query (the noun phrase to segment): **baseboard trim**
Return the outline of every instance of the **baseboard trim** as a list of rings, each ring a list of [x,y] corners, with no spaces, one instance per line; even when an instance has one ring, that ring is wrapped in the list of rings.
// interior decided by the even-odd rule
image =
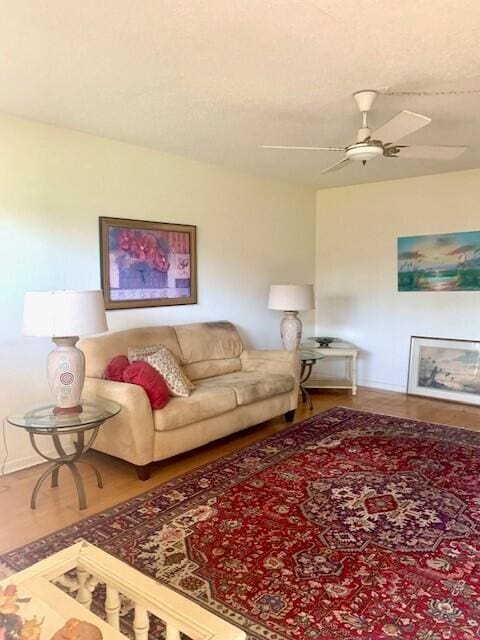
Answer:
[[[35,453],[20,458],[8,459],[0,470],[1,475],[5,475],[47,462],[42,457]],[[64,448],[67,454],[72,454],[75,450],[73,443],[64,444]],[[56,457],[58,455],[54,448],[53,449],[45,450],[45,454],[51,457]],[[4,474],[1,474],[2,470]]]
[[[382,382],[361,379],[359,382],[359,386],[381,390],[390,391],[401,393],[406,393],[406,386],[393,384]]]

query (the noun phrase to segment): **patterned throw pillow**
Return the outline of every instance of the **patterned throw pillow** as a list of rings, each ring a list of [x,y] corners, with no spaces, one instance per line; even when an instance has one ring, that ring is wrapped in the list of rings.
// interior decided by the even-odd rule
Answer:
[[[165,345],[160,344],[155,345],[139,346],[132,347],[128,347],[128,359],[131,363],[140,360],[145,360],[145,358],[154,353]]]
[[[130,362],[141,360],[148,363],[152,366],[162,375],[166,382],[172,396],[187,397],[195,387],[183,372],[174,355],[163,345],[128,348],[128,355]]]

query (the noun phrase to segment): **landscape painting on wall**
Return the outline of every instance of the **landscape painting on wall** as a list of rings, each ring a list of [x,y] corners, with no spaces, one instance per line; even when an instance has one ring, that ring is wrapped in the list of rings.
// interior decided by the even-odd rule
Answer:
[[[408,385],[408,392],[416,395],[420,395],[475,404],[480,404],[480,342],[474,341],[419,337],[414,336],[411,340],[410,363]]]
[[[398,291],[469,291],[480,290],[480,231],[406,237],[398,238]]]
[[[100,217],[100,242],[102,285],[106,309],[110,309],[187,304],[197,303],[196,260],[196,226]]]

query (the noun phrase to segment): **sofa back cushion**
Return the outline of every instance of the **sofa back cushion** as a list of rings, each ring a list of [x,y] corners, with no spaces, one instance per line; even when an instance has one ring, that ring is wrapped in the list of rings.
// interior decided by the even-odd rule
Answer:
[[[87,377],[102,378],[106,367],[112,358],[120,354],[127,355],[129,347],[162,344],[166,346],[176,357],[181,362],[183,361],[182,354],[175,331],[172,326],[153,326],[149,327],[138,328],[115,332],[82,340],[79,344],[79,348],[84,352],[86,360],[86,373]]]
[[[183,358],[183,364],[188,365],[205,361],[236,359],[240,356],[243,350],[243,345],[239,333],[232,323],[225,321],[217,321],[182,325],[178,325],[174,327]]]
[[[198,380],[235,372],[242,369],[242,364],[240,358],[226,358],[224,359],[208,360],[184,365],[184,369],[185,373],[190,380]]]

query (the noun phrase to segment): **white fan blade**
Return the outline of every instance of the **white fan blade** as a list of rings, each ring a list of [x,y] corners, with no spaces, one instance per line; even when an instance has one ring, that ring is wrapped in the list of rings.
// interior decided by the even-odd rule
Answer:
[[[345,147],[331,147],[333,146],[325,147],[289,146],[267,145],[263,145],[259,148],[266,149],[279,149],[302,150],[313,150],[336,151],[345,151]]]
[[[386,144],[396,142],[423,127],[431,122],[431,118],[412,112],[404,110],[373,132],[370,136],[372,140],[379,140]]]
[[[335,171],[341,168],[347,163],[349,162],[349,158],[345,157],[343,159],[331,165],[325,169],[320,172],[320,175],[324,174],[331,171]]]
[[[404,159],[421,159],[444,160],[453,160],[457,158],[466,151],[470,147],[460,146],[434,146],[412,145],[400,149],[398,157]]]

